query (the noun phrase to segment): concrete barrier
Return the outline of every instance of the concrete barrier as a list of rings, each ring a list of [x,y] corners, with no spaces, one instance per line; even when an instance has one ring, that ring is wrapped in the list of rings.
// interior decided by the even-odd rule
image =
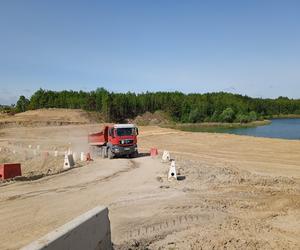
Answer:
[[[69,222],[61,227],[53,231],[46,235],[42,238],[34,242],[29,245],[22,248],[21,250],[63,250],[67,249],[78,250],[108,250],[112,249],[110,223],[108,216],[108,209],[105,207],[97,207],[93,209]]]
[[[173,179],[177,180],[176,165],[175,161],[173,160],[172,159],[168,174],[168,180]]]

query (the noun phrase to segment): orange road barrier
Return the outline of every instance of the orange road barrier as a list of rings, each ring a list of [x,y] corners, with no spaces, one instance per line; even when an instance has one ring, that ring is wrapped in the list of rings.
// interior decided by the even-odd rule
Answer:
[[[158,155],[158,149],[156,148],[152,148],[151,147],[150,152],[151,157],[154,157]]]
[[[86,156],[86,161],[93,161],[93,159],[91,157],[90,153],[87,153]]]
[[[13,178],[17,176],[22,176],[21,171],[21,164],[19,163],[3,163],[5,164],[0,164],[0,180],[8,179]]]

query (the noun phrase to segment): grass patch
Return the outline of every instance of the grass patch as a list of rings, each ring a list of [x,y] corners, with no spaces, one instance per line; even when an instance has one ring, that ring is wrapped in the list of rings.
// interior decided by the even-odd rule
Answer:
[[[274,115],[267,118],[269,119],[298,119],[300,118],[300,114],[281,114],[279,115]]]
[[[225,132],[229,129],[248,128],[252,127],[269,125],[272,122],[268,120],[264,120],[262,121],[256,121],[248,123],[179,123],[175,124],[161,125],[161,127],[176,129],[183,131],[196,132],[211,132],[213,133],[218,132],[220,133]]]

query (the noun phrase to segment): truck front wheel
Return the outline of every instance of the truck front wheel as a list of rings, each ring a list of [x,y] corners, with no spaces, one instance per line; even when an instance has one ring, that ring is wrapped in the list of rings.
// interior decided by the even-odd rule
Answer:
[[[107,153],[109,159],[113,159],[114,155],[110,148],[108,148]]]
[[[101,155],[103,159],[107,157],[106,148],[104,147],[102,147],[101,151]]]

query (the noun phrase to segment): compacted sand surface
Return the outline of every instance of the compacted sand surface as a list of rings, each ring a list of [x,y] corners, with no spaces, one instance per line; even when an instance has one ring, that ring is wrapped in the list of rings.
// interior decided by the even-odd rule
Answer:
[[[45,177],[32,181],[13,181],[0,184],[0,249],[18,249],[86,211],[98,205],[108,205],[112,231],[112,238],[115,249],[300,249],[300,141],[294,141],[246,137],[233,135],[184,132],[156,127],[140,127],[139,145],[140,151],[146,153],[152,147],[157,147],[160,151],[169,150],[172,158],[176,160],[177,171],[182,177],[180,181],[167,181],[167,172],[170,164],[161,162],[160,157],[152,158],[144,154],[134,159],[115,159],[111,160],[94,157],[94,161],[89,163],[78,163],[77,167],[69,171],[60,173],[63,152],[69,148],[75,151],[88,150],[86,139],[88,132],[100,130],[100,125],[84,125],[5,128],[0,131],[1,157],[10,160],[16,159],[24,164],[24,175],[45,173]],[[29,145],[33,148],[40,144],[40,155],[33,155]],[[54,149],[62,153],[56,159],[52,154]],[[49,152],[49,156],[42,155],[44,151]]]

